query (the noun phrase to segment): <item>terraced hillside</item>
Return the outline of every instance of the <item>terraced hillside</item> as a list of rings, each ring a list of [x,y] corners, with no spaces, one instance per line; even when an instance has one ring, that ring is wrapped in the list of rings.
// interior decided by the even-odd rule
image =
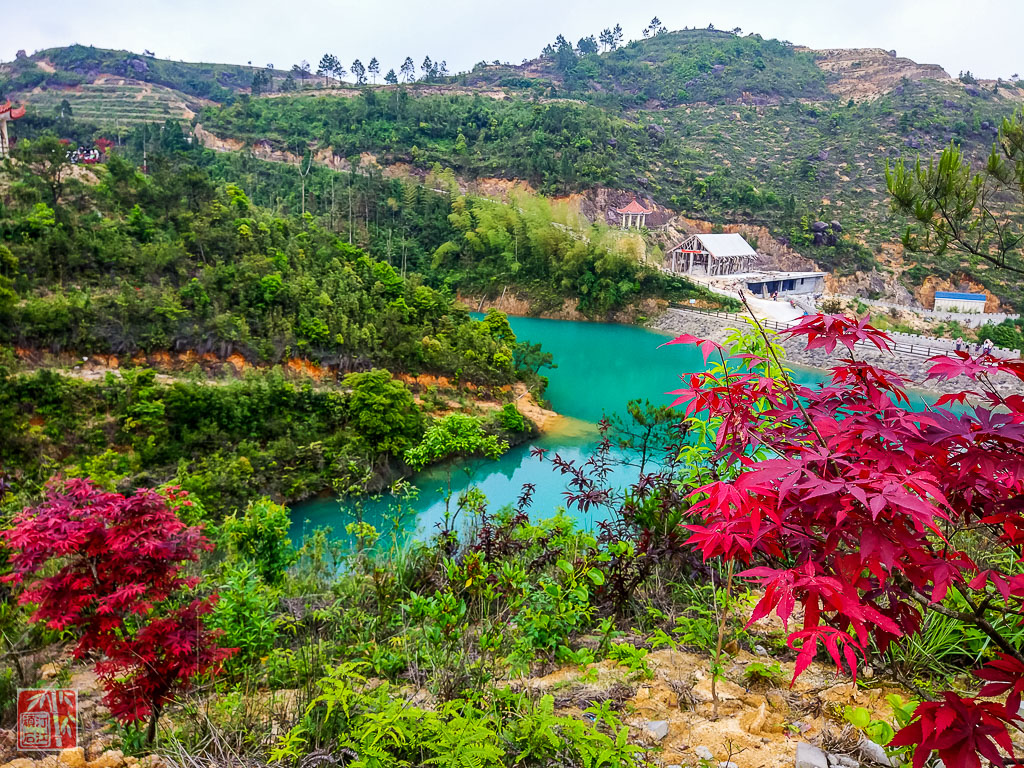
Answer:
[[[189,120],[194,114],[188,103],[196,104],[179,92],[163,87],[123,78],[111,77],[100,77],[94,82],[65,89],[36,89],[20,98],[31,113],[46,115],[60,114],[64,100],[70,105],[73,117],[102,126],[123,125],[144,122],[162,122],[168,119]]]

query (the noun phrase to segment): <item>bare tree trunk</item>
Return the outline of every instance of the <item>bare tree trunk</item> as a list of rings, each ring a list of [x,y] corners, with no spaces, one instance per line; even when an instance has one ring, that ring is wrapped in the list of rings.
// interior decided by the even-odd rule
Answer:
[[[712,711],[712,720],[717,720],[719,715],[719,701],[716,684],[720,666],[720,661],[725,633],[727,628],[734,566],[734,561],[728,563],[725,601],[722,607],[719,624],[715,655],[711,681],[711,689],[713,706]]]

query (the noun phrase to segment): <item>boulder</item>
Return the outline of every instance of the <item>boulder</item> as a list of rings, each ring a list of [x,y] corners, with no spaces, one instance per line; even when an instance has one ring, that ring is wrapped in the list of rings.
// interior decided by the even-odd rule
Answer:
[[[825,222],[821,221],[814,221],[810,226],[810,230],[815,233],[824,232],[827,230],[828,226]]]
[[[695,755],[702,760],[709,761],[713,759],[713,754],[709,748],[705,746],[701,745],[702,746],[697,746],[694,750]]]
[[[832,231],[836,233],[842,232],[843,228],[841,224],[838,220],[832,220],[829,225]]]

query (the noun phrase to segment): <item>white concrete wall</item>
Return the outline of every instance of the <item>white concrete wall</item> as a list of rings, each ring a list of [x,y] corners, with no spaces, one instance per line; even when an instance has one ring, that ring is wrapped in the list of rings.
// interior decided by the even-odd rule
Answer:
[[[934,311],[953,311],[963,313],[984,313],[985,302],[956,299],[942,298],[935,298]]]

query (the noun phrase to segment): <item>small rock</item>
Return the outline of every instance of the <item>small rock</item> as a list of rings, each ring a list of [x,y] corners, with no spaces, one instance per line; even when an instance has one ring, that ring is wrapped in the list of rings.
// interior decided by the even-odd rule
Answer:
[[[873,678],[874,673],[872,667],[865,665],[860,671],[863,678],[869,680]]]
[[[98,758],[87,763],[87,768],[121,768],[124,764],[124,753],[120,750],[113,749],[104,751]]]
[[[754,646],[754,650],[756,655],[765,657],[769,656],[768,650],[762,645],[758,644]]]
[[[723,761],[719,763],[718,768],[740,768],[735,762],[729,761]]]
[[[839,768],[860,768],[860,763],[855,759],[846,755],[840,755],[828,753],[827,758],[830,765]]]
[[[62,669],[62,665],[54,662],[41,665],[39,672],[40,678],[45,681],[55,679]]]
[[[108,734],[94,738],[89,744],[86,750],[86,760],[91,761],[95,760],[114,742],[114,737]]]
[[[825,752],[817,747],[805,742],[801,742],[797,746],[795,764],[795,768],[828,768],[828,761]]]
[[[58,757],[60,764],[69,768],[85,768],[86,763],[85,752],[84,748],[80,746],[75,748],[62,750]]]
[[[695,748],[694,752],[699,759],[706,760],[713,760],[713,755],[709,748],[702,745]]]
[[[656,721],[649,721],[645,723],[643,727],[646,733],[655,741],[660,741],[668,735],[669,729],[669,725],[667,721],[661,720]]]
[[[741,718],[747,722],[743,722],[743,726],[750,734],[759,734],[763,731],[767,715],[767,702],[762,702],[758,708],[749,719]]]
[[[862,738],[858,745],[858,748],[862,756],[866,759],[877,763],[884,766],[893,766],[883,747],[867,738]]]

